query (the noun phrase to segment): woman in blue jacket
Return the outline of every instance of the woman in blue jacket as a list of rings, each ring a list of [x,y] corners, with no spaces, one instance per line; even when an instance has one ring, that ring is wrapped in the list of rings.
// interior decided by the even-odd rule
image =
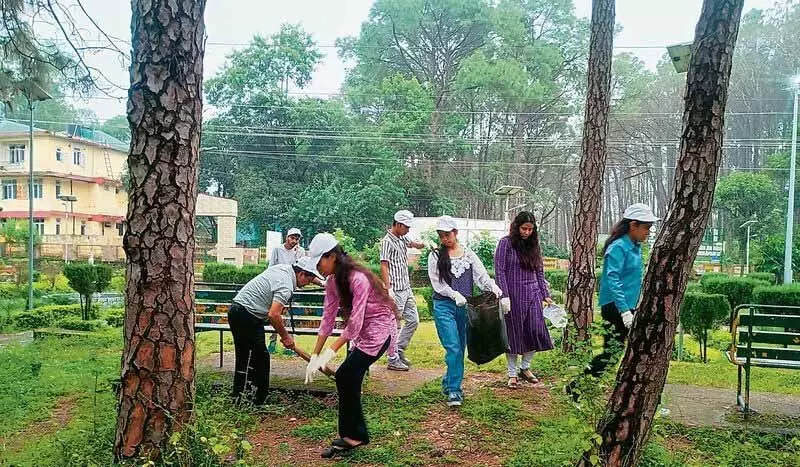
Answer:
[[[650,207],[644,204],[638,203],[632,205],[625,210],[622,220],[615,225],[604,246],[603,270],[600,279],[599,301],[605,330],[603,352],[592,359],[583,374],[597,377],[601,376],[609,365],[614,362],[622,349],[633,321],[640,294],[643,270],[641,243],[647,240],[651,227],[660,219],[654,215]],[[567,386],[567,392],[573,394],[573,398],[577,399],[577,393],[573,392],[576,382],[574,381]]]

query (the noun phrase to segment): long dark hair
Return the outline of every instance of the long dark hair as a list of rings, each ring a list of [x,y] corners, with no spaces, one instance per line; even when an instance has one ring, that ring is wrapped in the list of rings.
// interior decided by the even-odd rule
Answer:
[[[453,275],[451,269],[451,260],[448,248],[442,245],[436,250],[438,255],[437,262],[437,268],[439,275],[440,279],[449,285],[452,285]]]
[[[349,319],[352,309],[353,296],[350,284],[350,280],[352,272],[357,271],[365,274],[369,281],[371,286],[381,297],[386,304],[390,305],[393,311],[396,312],[396,304],[390,298],[388,292],[384,286],[382,281],[371,271],[367,268],[354,260],[351,256],[347,254],[341,246],[339,244],[333,249],[322,256],[327,257],[331,255],[335,255],[336,259],[333,273],[337,290],[340,299],[339,308],[339,313],[345,322]]]
[[[606,240],[603,247],[603,255],[611,244],[618,239],[629,233],[630,229],[631,219],[622,219],[615,224],[612,228],[611,232],[609,236]]]
[[[543,270],[543,265],[542,256],[536,221],[534,214],[527,211],[521,211],[515,218],[510,227],[509,235],[511,244],[513,248],[517,253],[519,257],[520,263],[523,269],[532,270]],[[527,239],[523,239],[520,233],[520,227],[526,223],[530,223],[534,226],[531,234]]]

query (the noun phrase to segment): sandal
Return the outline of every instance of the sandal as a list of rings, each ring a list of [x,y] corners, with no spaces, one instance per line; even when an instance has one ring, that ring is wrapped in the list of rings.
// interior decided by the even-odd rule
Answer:
[[[356,445],[352,445],[343,440],[344,439],[339,438],[332,441],[331,446],[327,448],[321,453],[321,457],[328,459],[332,458],[338,455],[342,455],[350,452],[354,450],[354,449],[363,445],[363,443]]]
[[[538,378],[532,373],[530,369],[525,369],[527,370],[522,370],[519,374],[520,377],[526,381],[532,384],[539,384],[540,382]]]
[[[508,378],[507,387],[510,389],[518,389],[519,385],[516,377],[510,377]]]

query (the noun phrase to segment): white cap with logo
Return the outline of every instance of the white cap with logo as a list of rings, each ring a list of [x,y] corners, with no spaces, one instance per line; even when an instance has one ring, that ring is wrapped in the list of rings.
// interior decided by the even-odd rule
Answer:
[[[458,229],[455,219],[450,216],[443,216],[438,219],[436,227],[436,231],[450,232]]]
[[[396,212],[394,216],[394,221],[398,223],[402,224],[408,227],[411,227],[411,222],[414,218],[414,214],[407,210],[401,210]]]
[[[287,237],[289,236],[296,235],[302,238],[302,234],[299,228],[290,228],[287,233]]]
[[[324,279],[322,275],[318,271],[316,267],[312,262],[310,257],[305,256],[300,258],[296,261],[295,266],[296,266],[304,271],[309,273],[320,279]]]
[[[660,220],[660,218],[656,217],[651,209],[648,205],[641,203],[637,203],[628,207],[623,214],[623,218],[626,219],[636,221],[642,223],[654,223]]]
[[[310,260],[310,266],[316,269],[321,257],[336,247],[339,243],[337,239],[330,233],[320,233],[315,235],[308,247],[307,253]]]

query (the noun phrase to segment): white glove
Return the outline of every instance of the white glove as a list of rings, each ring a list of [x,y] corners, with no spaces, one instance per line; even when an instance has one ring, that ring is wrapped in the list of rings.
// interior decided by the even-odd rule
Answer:
[[[507,314],[511,309],[511,302],[509,297],[504,297],[499,300],[500,309],[503,314]]]
[[[629,311],[627,311],[623,313],[622,312],[621,316],[623,323],[626,328],[626,329],[630,329],[633,321],[633,314]]]
[[[433,241],[426,239],[427,240],[423,240],[422,243],[426,249],[431,250],[432,250],[436,249],[436,245]]]
[[[318,363],[319,365],[319,369],[325,368],[330,361],[334,358],[336,354],[331,348],[327,348],[319,357]]]
[[[465,297],[461,294],[459,292],[455,292],[453,299],[454,300],[457,307],[462,307],[466,305],[467,301]]]
[[[320,367],[318,364],[320,358],[318,354],[312,354],[306,369],[305,376],[305,384],[308,384],[314,381],[314,375]]]
[[[497,298],[501,298],[503,296],[503,292],[501,288],[496,284],[492,284],[491,290],[495,295]]]

